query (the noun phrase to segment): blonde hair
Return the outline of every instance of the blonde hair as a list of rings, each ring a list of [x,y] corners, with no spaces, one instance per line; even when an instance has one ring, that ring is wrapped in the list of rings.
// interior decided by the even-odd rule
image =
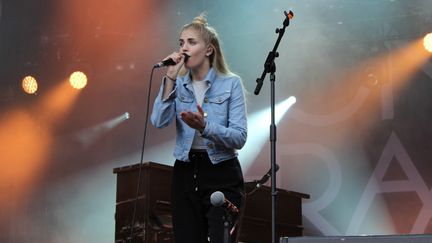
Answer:
[[[194,18],[191,22],[183,26],[180,32],[180,34],[187,29],[193,29],[197,31],[206,44],[212,46],[213,50],[212,54],[209,56],[210,64],[216,71],[218,73],[227,75],[232,73],[231,72],[224,58],[219,39],[219,37],[216,31],[213,27],[209,25],[205,16],[205,13],[203,13],[198,16]],[[185,75],[187,70],[183,67],[178,74]]]

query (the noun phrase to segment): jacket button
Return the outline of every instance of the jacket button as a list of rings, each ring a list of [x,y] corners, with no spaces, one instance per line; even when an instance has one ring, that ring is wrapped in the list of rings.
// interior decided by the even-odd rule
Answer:
[[[209,100],[206,96],[204,99],[204,103],[208,103]]]

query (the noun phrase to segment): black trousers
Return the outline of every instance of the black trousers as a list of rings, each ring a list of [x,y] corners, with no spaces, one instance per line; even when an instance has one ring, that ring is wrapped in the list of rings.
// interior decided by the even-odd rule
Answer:
[[[224,208],[211,206],[210,197],[213,192],[220,191],[224,194],[226,198],[240,209],[244,200],[244,182],[239,160],[235,158],[213,165],[205,152],[193,153],[192,151],[189,155],[190,162],[176,161],[174,165],[172,185],[172,207],[174,239],[176,243],[223,243],[224,223],[224,219],[226,212]],[[232,215],[231,226],[233,226],[239,215]],[[235,242],[236,235],[231,235],[231,242]]]

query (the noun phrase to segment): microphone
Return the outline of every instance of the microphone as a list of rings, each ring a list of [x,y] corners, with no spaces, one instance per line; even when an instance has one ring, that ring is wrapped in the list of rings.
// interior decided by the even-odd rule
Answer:
[[[256,187],[261,187],[262,184],[266,183],[271,176],[271,167],[270,169],[260,180],[256,181],[257,185],[256,183]],[[276,164],[275,169],[275,171],[278,171],[279,167],[278,164]]]
[[[239,212],[238,208],[232,203],[227,199],[225,197],[223,193],[219,191],[215,191],[217,192],[213,192],[210,197],[210,201],[213,206],[220,207],[220,206],[223,207],[233,214],[238,214]]]
[[[168,66],[176,65],[177,63],[171,58],[164,60],[154,65],[154,68],[158,68]],[[188,60],[190,56],[185,53],[181,53],[184,55],[184,62],[185,64]]]

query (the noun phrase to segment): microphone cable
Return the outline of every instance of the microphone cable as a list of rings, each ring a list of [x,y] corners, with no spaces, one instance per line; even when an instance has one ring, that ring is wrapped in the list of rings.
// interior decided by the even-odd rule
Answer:
[[[268,172],[259,180],[255,180],[251,182],[246,182],[246,184],[248,184],[255,185],[251,191],[247,192],[246,191],[246,196],[250,196],[251,195],[267,182],[271,177],[271,169],[272,171],[271,167]],[[275,167],[275,171],[276,173],[279,169],[279,165],[277,163]]]
[[[143,161],[145,149],[146,136],[147,134],[149,112],[150,108],[150,99],[152,86],[153,76],[154,70],[159,67],[154,66],[151,71],[148,90],[147,98],[147,102],[145,118],[145,123],[144,127],[142,144],[140,160],[139,166],[138,177],[137,187],[134,201],[132,217],[130,225],[130,232],[129,243],[133,243],[134,235],[134,227],[136,215],[137,208],[139,197],[142,171]],[[179,72],[183,66],[185,64],[183,63],[179,68],[175,76],[176,77],[177,77]]]
[[[133,206],[133,210],[132,217],[130,225],[130,238],[129,236],[130,241],[128,242],[132,243],[134,238],[134,227],[135,221],[138,202],[139,198],[140,186],[143,162],[144,155],[145,149],[146,136],[147,134],[149,112],[150,106],[150,100],[152,84],[154,69],[155,71],[155,67],[153,67],[151,71],[148,90],[147,98],[147,102],[145,118],[145,123],[144,127],[142,144],[140,160],[139,167],[138,175],[138,179],[135,197]]]

